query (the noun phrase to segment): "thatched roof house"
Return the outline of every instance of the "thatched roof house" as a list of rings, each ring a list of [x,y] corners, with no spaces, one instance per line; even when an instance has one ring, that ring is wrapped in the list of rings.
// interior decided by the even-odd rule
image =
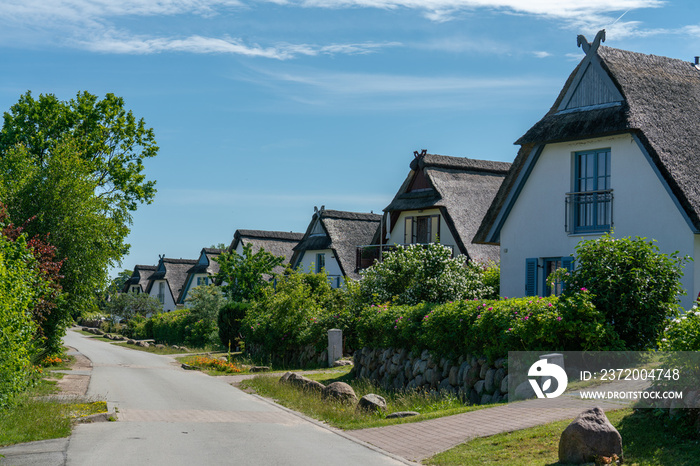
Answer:
[[[612,230],[616,236],[639,236],[656,239],[662,252],[680,251],[680,255],[694,255],[696,238],[700,231],[700,160],[696,142],[700,129],[700,67],[697,63],[600,46],[605,37],[602,30],[590,44],[580,35],[578,41],[587,54],[569,77],[550,110],[515,143],[521,146],[513,165],[480,226],[474,241],[486,244],[501,244],[501,292],[507,295],[546,294],[552,291],[545,283],[546,275],[574,252],[577,242]],[[691,302],[698,293],[695,276],[698,261],[686,267],[684,281]]]
[[[387,244],[403,244],[439,242],[452,247],[454,254],[462,254],[471,259],[482,261],[498,260],[498,249],[488,245],[472,244],[472,240],[486,212],[510,168],[510,163],[438,155],[416,152],[410,166],[411,170],[393,200],[384,210],[388,215],[388,221],[382,223],[382,231],[375,240],[377,244],[380,236]]]
[[[136,265],[130,278],[125,283],[121,291],[125,293],[127,292],[140,293],[146,292],[148,284],[148,280],[152,273],[156,271],[156,266],[144,265]]]
[[[285,258],[284,264],[289,264],[293,254],[293,248],[303,237],[303,233],[293,232],[250,230],[240,229],[235,231],[235,235],[227,251],[235,251],[241,254],[243,250],[244,245],[251,244],[253,253],[255,253],[262,249],[276,256],[280,256]],[[280,273],[284,271],[283,267],[277,267],[273,272]]]
[[[355,272],[355,260],[356,248],[361,245],[368,244],[372,239],[379,225],[381,218],[380,214],[368,213],[361,213],[326,209],[324,205],[320,209],[314,208],[314,213],[304,236],[294,248],[294,254],[291,260],[292,267],[305,271],[318,272],[324,268],[329,277],[337,279],[332,282],[335,287],[340,286],[342,277],[358,279],[360,275]]]
[[[700,160],[697,149],[697,139],[700,134],[700,69],[693,62],[600,46],[594,57],[587,56],[572,72],[549,112],[515,143],[522,146],[477,235],[477,241],[494,244],[498,242],[497,216],[506,206],[506,201],[512,198],[518,182],[528,175],[522,170],[530,167],[533,149],[544,144],[627,133],[632,133],[641,143],[656,168],[688,216],[695,231],[700,233]],[[606,97],[580,108],[574,100],[576,87],[581,81],[598,79],[602,81],[606,76],[614,86]],[[588,77],[583,74],[589,68],[595,69],[597,64],[605,76]]]
[[[196,264],[188,270],[184,285],[179,293],[176,303],[184,305],[188,294],[191,289],[197,286],[206,285],[213,282],[211,278],[219,272],[219,264],[214,259],[220,255],[223,251],[222,249],[210,248],[203,248],[198,259]]]
[[[161,257],[155,272],[149,277],[146,292],[160,300],[163,305],[163,311],[168,312],[174,310],[177,302],[176,298],[178,297],[184,285],[189,270],[197,264],[197,260],[181,259],[176,259]]]

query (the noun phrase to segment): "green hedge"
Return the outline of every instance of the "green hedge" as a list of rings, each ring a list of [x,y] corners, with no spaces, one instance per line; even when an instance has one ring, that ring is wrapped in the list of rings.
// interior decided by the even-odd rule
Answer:
[[[153,337],[158,343],[173,344],[181,344],[185,342],[186,332],[186,328],[188,321],[189,311],[185,309],[159,314],[151,318]]]
[[[36,325],[32,318],[31,310],[39,295],[38,291],[42,286],[34,257],[27,247],[23,236],[13,242],[0,235],[0,408],[9,404],[14,395],[27,388],[33,372],[31,361],[33,351],[32,345],[36,329]]]
[[[427,349],[444,356],[466,354],[482,354],[491,359],[507,356],[508,351],[542,351],[609,350],[622,348],[620,339],[609,324],[605,323],[604,315],[595,309],[591,302],[591,295],[585,290],[564,299],[554,297],[459,301],[441,305],[421,304],[414,306],[371,306],[363,311],[357,321],[357,332],[363,346],[406,348],[417,350]]]

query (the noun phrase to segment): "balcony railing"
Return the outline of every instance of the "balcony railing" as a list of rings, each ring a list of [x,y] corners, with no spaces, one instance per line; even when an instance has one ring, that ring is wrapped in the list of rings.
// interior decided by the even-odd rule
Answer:
[[[599,191],[591,191],[567,193],[565,200],[565,230],[569,233],[604,232],[611,230],[613,223],[613,194],[612,190],[601,190]]]
[[[384,254],[385,254],[394,250],[399,246],[407,247],[410,246],[427,246],[435,243],[415,243],[413,244],[396,244],[374,245],[368,245],[358,246],[356,249],[356,271],[362,270],[370,267],[377,261],[382,261]],[[442,245],[451,249],[451,256],[454,256],[454,246],[450,245]]]

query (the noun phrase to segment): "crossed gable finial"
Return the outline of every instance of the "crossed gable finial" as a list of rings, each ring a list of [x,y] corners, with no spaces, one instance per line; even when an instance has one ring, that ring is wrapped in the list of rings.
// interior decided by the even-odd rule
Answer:
[[[605,42],[605,29],[601,29],[596,35],[592,43],[589,43],[586,38],[582,35],[577,35],[577,46],[582,47],[586,55],[593,54],[596,52],[599,47],[601,42]]]

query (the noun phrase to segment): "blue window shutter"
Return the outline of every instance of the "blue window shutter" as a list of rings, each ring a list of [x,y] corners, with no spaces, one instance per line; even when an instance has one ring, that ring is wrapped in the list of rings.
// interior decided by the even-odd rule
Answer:
[[[570,256],[566,257],[562,257],[562,267],[566,269],[567,271],[571,272],[573,269],[574,258]]]
[[[526,279],[525,288],[526,296],[537,296],[537,274],[538,258],[526,258]]]

